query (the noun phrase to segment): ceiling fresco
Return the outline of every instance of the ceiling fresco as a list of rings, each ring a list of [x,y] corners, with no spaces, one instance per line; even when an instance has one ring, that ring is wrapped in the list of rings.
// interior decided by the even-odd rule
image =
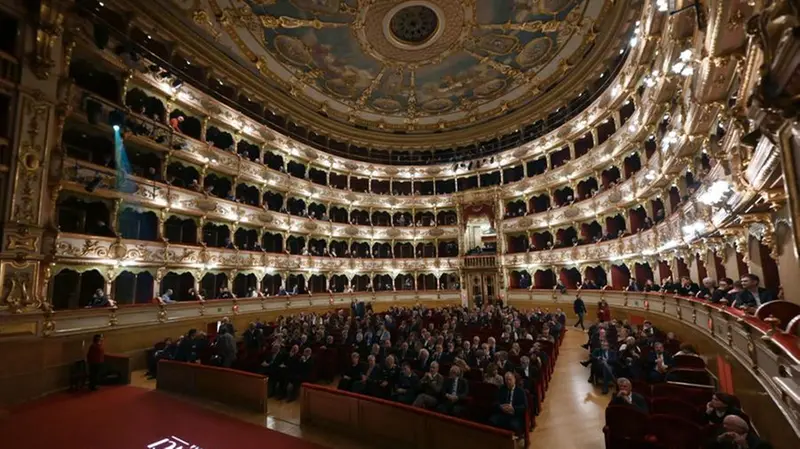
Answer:
[[[614,3],[601,0],[173,0],[220,46],[249,63],[274,84],[311,106],[343,121],[368,123],[371,128],[396,129],[399,125],[424,128],[449,129],[486,121],[532,102],[548,87],[565,79],[580,60],[589,54],[604,16]]]

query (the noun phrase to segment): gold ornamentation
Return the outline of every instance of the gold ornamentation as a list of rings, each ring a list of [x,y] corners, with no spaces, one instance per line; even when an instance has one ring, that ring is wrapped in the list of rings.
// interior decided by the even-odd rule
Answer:
[[[164,304],[160,303],[158,305],[157,319],[159,323],[166,323],[168,319],[166,308]]]
[[[46,337],[51,335],[55,332],[56,326],[56,322],[53,318],[54,316],[54,312],[51,304],[47,302],[42,304],[41,309],[43,313],[42,335]]]
[[[53,50],[63,31],[64,16],[57,2],[49,0],[40,0],[36,18],[37,22],[34,49],[29,56],[30,64],[32,72],[41,80],[45,80],[49,79],[51,72],[56,63],[53,58]]]
[[[118,308],[116,304],[115,304],[109,309],[110,311],[109,320],[108,325],[113,327],[118,325],[118,320],[116,312],[117,312]]]

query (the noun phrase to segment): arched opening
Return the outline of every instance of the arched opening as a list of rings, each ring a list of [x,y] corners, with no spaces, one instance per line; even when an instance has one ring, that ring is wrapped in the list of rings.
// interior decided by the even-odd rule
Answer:
[[[449,240],[440,240],[438,247],[438,257],[458,257],[459,253],[459,250],[457,241]]]
[[[457,215],[455,211],[449,210],[444,210],[437,213],[436,219],[437,225],[442,226],[449,226],[457,224]]]
[[[430,290],[437,290],[437,280],[435,275],[431,273],[427,274],[418,274],[417,279],[416,287],[417,285],[417,290],[421,290],[425,291]]]
[[[577,184],[577,199],[582,200],[588,199],[592,197],[597,193],[598,189],[598,185],[597,180],[593,177],[591,177],[581,181]]]
[[[263,206],[272,211],[280,211],[283,209],[284,197],[279,193],[268,191],[263,194]]]
[[[281,172],[285,172],[284,161],[282,156],[271,151],[264,151],[264,164],[270,168]]]
[[[332,206],[330,210],[330,220],[337,223],[341,223],[345,224],[349,223],[348,211],[344,208],[335,206]]]
[[[534,282],[535,288],[540,289],[552,289],[556,285],[555,280],[555,276],[552,269],[540,270],[535,270],[534,277]]]
[[[607,275],[604,269],[598,265],[594,267],[587,267],[584,271],[584,275],[583,288],[589,288],[587,289],[597,288],[601,288],[607,284]]]
[[[643,206],[639,206],[639,207],[629,210],[629,214],[631,229],[633,233],[637,233],[643,230],[649,229],[652,225],[652,221],[648,219],[647,214]]]
[[[574,246],[578,245],[579,241],[578,236],[578,232],[572,227],[565,228],[556,230],[556,240],[554,246],[556,248],[562,248]]]
[[[391,226],[391,217],[389,213],[384,211],[373,211],[371,218],[371,223],[375,226]]]
[[[110,216],[108,207],[104,202],[83,200],[73,197],[69,197],[59,200],[57,205],[58,225],[60,231],[65,232],[110,237],[115,236],[109,224],[110,222]]]
[[[328,256],[329,254],[327,247],[327,242],[325,239],[317,238],[309,238],[308,246],[310,255],[315,256]]]
[[[607,232],[606,239],[610,240],[624,236],[626,232],[626,225],[624,217],[620,214],[619,214],[606,218],[606,228]]]
[[[663,202],[659,197],[655,199],[651,200],[651,203],[654,215],[653,220],[656,224],[664,220],[665,216],[665,210]]]
[[[506,211],[505,215],[507,218],[523,216],[525,215],[527,210],[526,205],[524,200],[519,199],[506,203]]]
[[[165,239],[172,244],[184,244],[193,245],[197,244],[197,224],[195,220],[191,218],[183,218],[172,214],[164,223],[164,227]]]
[[[288,250],[290,254],[297,255],[301,255],[306,246],[306,241],[304,237],[298,236],[289,236],[286,241],[287,250]]]
[[[350,255],[347,242],[338,240],[331,240],[329,247],[329,251],[332,257],[350,257]]]
[[[260,150],[259,146],[251,143],[244,140],[240,140],[237,144],[237,153],[243,157],[253,162],[259,161],[260,155]]]
[[[432,258],[436,257],[436,247],[433,243],[429,242],[421,242],[417,244],[416,250],[416,254],[418,258]]]
[[[151,302],[154,296],[154,279],[152,274],[146,271],[141,272],[137,274],[129,271],[122,271],[114,280],[112,284],[112,296],[118,305],[143,304]]]
[[[529,248],[528,243],[528,239],[526,234],[519,234],[515,235],[508,235],[508,247],[507,252],[510,254],[526,252]]]
[[[162,123],[166,114],[166,109],[163,102],[158,98],[149,95],[139,88],[133,88],[128,91],[125,98],[125,102],[126,106],[130,107],[133,112],[147,117],[158,123]]]
[[[238,273],[234,279],[233,284],[233,291],[234,295],[240,298],[258,297],[259,284],[256,275],[251,273],[247,274],[243,273]]]
[[[377,242],[373,244],[372,251],[373,257],[378,258],[391,258],[393,257],[391,244],[387,243]]]
[[[172,289],[173,291],[172,299],[176,301],[188,301],[193,299],[190,290],[194,289],[195,283],[194,277],[191,273],[185,272],[184,273],[168,272],[162,279],[160,287],[159,294],[164,294],[167,290]],[[208,298],[212,299],[216,297],[214,294],[215,290],[206,290],[201,286],[201,294],[204,298]]]
[[[593,221],[589,223],[581,223],[581,230],[582,240],[586,242],[591,242],[595,243],[600,242],[603,238],[603,234],[602,227],[597,221]]]
[[[395,290],[399,291],[404,290],[414,290],[414,279],[412,275],[405,273],[401,273],[396,276],[394,280],[394,284]]]
[[[227,290],[229,287],[227,274],[223,273],[206,273],[201,280],[200,285],[201,290],[204,297],[210,299],[219,299],[227,296]]]
[[[574,203],[574,192],[572,188],[567,186],[561,188],[554,191],[553,196],[556,206],[560,207],[568,205]]]
[[[410,212],[396,212],[392,218],[394,226],[404,227],[405,226],[413,226],[413,218]]]
[[[263,250],[267,252],[274,253],[279,253],[283,252],[283,237],[280,233],[275,233],[265,232],[262,237],[262,241],[261,245]]]
[[[305,179],[306,175],[306,167],[302,164],[295,161],[289,161],[287,164],[287,171],[290,175],[301,179]]]
[[[435,226],[436,222],[436,216],[431,212],[417,212],[415,218],[415,225],[421,227]]]
[[[371,287],[372,283],[369,276],[365,274],[360,275],[356,275],[352,277],[351,281],[351,285],[354,291],[359,292],[367,291]]]
[[[265,295],[269,295],[273,296],[278,294],[282,283],[282,279],[281,275],[277,274],[266,274],[263,278],[261,282],[261,289]]]
[[[373,288],[377,291],[393,291],[393,280],[391,276],[387,274],[381,275],[375,275],[373,282]]]
[[[532,237],[533,250],[540,250],[549,249],[553,247],[553,238],[552,234],[548,231],[533,233],[531,239]]]
[[[322,293],[326,292],[328,288],[328,284],[326,276],[321,274],[314,274],[309,276],[307,288],[308,292],[312,294],[317,293]]]
[[[213,144],[217,148],[227,151],[233,151],[234,145],[234,140],[231,134],[214,126],[208,126],[206,133],[206,141]]]
[[[551,206],[550,199],[547,194],[541,194],[537,196],[533,196],[530,200],[530,205],[529,209],[534,213],[539,213],[547,211]]]
[[[158,219],[155,213],[151,211],[137,211],[133,209],[127,208],[122,210],[119,217],[119,229],[121,237],[126,239],[143,240],[153,241],[157,239],[159,226]]]
[[[260,194],[259,190],[255,186],[251,186],[243,183],[241,183],[236,186],[235,193],[235,197],[237,202],[248,205],[255,206],[259,205]]]
[[[286,203],[286,206],[289,213],[296,216],[305,217],[307,214],[305,201],[295,198],[289,197]]]
[[[233,201],[235,198],[231,191],[232,185],[231,180],[225,177],[212,173],[205,176],[203,188],[205,192],[218,198],[225,199]]]
[[[365,242],[353,242],[350,248],[350,252],[352,257],[361,258],[371,258],[371,253],[369,244]]]
[[[349,284],[346,275],[331,275],[328,285],[328,289],[333,293],[340,293],[345,292]]]
[[[394,246],[394,254],[396,258],[414,258],[414,248],[412,244],[408,242],[397,242]]]
[[[623,165],[625,174],[625,178],[628,179],[636,173],[641,169],[641,160],[637,152],[632,152],[629,156],[624,159]]]
[[[172,162],[167,167],[167,182],[171,185],[176,187],[185,188],[194,191],[199,192],[203,190],[203,186],[199,184],[199,172],[195,167],[182,164],[178,162]]]
[[[326,171],[321,170],[314,167],[309,167],[308,172],[308,179],[312,182],[316,184],[327,186],[328,184],[328,175]]]
[[[236,247],[241,250],[252,251],[260,251],[261,248],[259,240],[258,231],[241,227],[234,232],[234,243]]]
[[[623,265],[611,265],[611,288],[617,290],[621,290],[628,286],[631,278],[631,274],[629,269],[626,265],[622,264]]]
[[[356,209],[352,209],[350,215],[350,223],[356,225],[363,225],[367,226],[371,225],[371,220],[368,212],[362,210]]]
[[[564,268],[560,270],[559,275],[559,279],[562,284],[563,285],[570,289],[576,288],[581,282],[581,275],[577,268]]]
[[[612,166],[601,173],[602,184],[604,188],[608,188],[619,183],[621,181],[621,177],[620,170],[616,167]]]
[[[180,132],[194,139],[201,140],[202,136],[201,135],[202,125],[200,120],[194,117],[189,116],[179,109],[174,109],[169,116],[171,125],[173,126],[173,130]],[[183,120],[179,119],[183,116]]]
[[[227,225],[211,223],[206,223],[203,227],[203,242],[208,246],[213,247],[228,248],[233,249],[233,244],[230,238],[230,230]]]
[[[105,291],[105,280],[98,270],[91,270],[81,273],[68,269],[64,269],[54,276],[52,284],[52,301],[54,309],[59,310],[73,309],[85,307],[90,304],[93,296],[97,290]]]
[[[327,213],[327,209],[325,205],[312,202],[308,204],[308,217],[319,220],[327,220],[328,218]]]
[[[527,270],[515,270],[510,272],[509,287],[513,289],[526,289],[532,286],[531,280],[531,276]]]
[[[445,273],[440,275],[439,280],[439,285],[441,290],[460,290],[460,285],[459,276],[455,274],[451,273]]]

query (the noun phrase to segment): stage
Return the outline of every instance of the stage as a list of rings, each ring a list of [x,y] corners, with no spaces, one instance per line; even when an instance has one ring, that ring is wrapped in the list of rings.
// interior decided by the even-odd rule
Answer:
[[[95,392],[61,393],[9,410],[9,414],[0,420],[0,434],[9,447],[23,447],[27,449],[198,449],[262,449],[266,447],[286,449],[322,449],[319,445],[239,420],[160,392],[128,386],[104,387]]]

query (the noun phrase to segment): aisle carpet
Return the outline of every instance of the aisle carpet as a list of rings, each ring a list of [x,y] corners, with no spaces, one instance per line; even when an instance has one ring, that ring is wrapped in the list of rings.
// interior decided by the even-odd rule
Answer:
[[[160,392],[125,386],[104,388],[96,392],[62,393],[10,410],[10,414],[0,420],[0,439],[11,448],[40,449],[255,449],[271,448],[294,449],[323,449],[321,446],[253,424],[247,423],[183,401]]]

